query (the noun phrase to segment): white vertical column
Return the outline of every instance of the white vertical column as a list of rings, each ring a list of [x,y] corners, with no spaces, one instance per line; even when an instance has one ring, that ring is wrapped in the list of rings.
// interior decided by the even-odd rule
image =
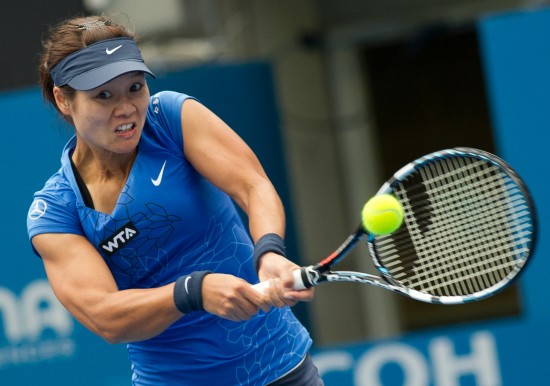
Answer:
[[[359,58],[356,45],[345,45],[341,44],[328,48],[329,78],[333,113],[335,120],[335,136],[344,194],[345,208],[350,226],[355,226],[355,221],[360,222],[360,210],[369,197],[375,194],[382,182],[380,174],[376,135],[372,129],[373,121],[370,115],[366,75]],[[374,338],[392,336],[400,331],[399,313],[395,300],[396,294],[368,286],[356,286],[362,295],[363,318],[367,336]],[[355,253],[354,261],[358,270],[371,272],[375,269],[369,259],[367,247]]]

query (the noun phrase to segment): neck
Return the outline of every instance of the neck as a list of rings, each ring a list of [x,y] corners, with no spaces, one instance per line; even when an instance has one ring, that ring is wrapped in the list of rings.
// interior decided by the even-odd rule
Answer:
[[[137,155],[137,148],[130,153],[122,154],[100,152],[96,152],[87,146],[78,146],[78,142],[71,158],[85,182],[89,182],[108,179],[127,179]]]

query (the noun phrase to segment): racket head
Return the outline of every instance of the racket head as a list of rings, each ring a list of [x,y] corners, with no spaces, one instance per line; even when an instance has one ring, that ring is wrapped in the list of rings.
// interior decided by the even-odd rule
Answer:
[[[495,294],[510,284],[524,268],[533,252],[536,243],[537,225],[535,206],[526,186],[516,172],[504,161],[491,153],[471,148],[455,148],[435,152],[410,163],[401,169],[379,189],[378,194],[393,194],[404,207],[404,221],[402,226],[392,234],[379,236],[369,235],[367,241],[374,263],[386,281],[397,290],[415,299],[425,302],[443,304],[460,304],[482,299]]]

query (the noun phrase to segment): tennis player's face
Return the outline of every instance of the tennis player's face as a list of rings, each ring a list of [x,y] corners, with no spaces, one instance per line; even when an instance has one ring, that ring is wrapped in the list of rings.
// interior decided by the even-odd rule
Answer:
[[[135,150],[139,141],[145,121],[149,98],[149,93],[144,74],[139,71],[122,75],[95,89],[87,91],[77,91],[72,103],[71,115],[79,140],[83,140],[92,148],[99,151],[104,151],[108,153],[127,154]]]

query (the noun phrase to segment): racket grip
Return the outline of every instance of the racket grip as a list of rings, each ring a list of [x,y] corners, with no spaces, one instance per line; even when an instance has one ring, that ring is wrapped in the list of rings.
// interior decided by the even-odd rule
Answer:
[[[252,288],[259,292],[263,294],[265,294],[270,285],[271,280],[267,280],[267,281],[260,282],[256,284],[252,285]]]
[[[303,290],[308,288],[304,283],[302,278],[301,269],[298,269],[294,271],[293,272],[294,283],[293,288],[296,290]],[[263,294],[265,294],[271,283],[271,278],[270,280],[264,281],[251,286],[253,287],[253,288]]]
[[[303,290],[308,288],[311,286],[306,286],[306,285],[303,280],[303,276],[302,274],[303,268],[293,271],[294,285],[294,289],[299,290]]]

